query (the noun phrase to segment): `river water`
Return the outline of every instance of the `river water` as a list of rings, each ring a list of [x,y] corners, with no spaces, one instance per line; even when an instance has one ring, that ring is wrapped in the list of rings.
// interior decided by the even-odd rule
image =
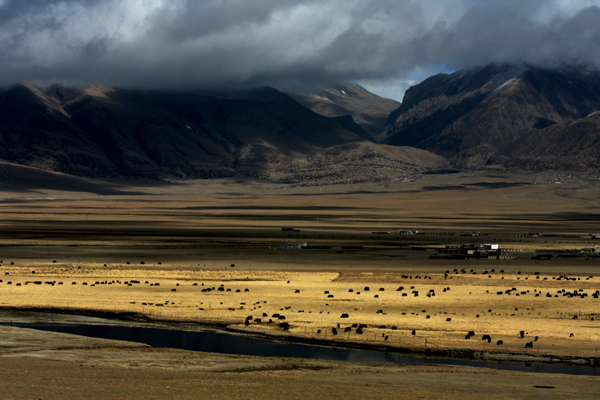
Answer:
[[[439,364],[490,368],[502,370],[580,375],[600,376],[600,368],[584,365],[547,364],[492,361],[413,356],[375,351],[329,347],[285,342],[212,331],[185,331],[168,329],[102,325],[45,324],[29,323],[18,323],[18,327],[80,335],[90,337],[137,342],[147,344],[153,347],[162,347],[205,352],[270,357],[286,357],[335,360],[357,362],[386,362],[416,365],[431,364]]]

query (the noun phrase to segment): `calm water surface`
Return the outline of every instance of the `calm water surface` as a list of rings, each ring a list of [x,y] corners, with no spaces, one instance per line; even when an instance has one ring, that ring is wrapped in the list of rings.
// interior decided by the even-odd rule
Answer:
[[[153,347],[164,347],[195,351],[267,357],[285,357],[362,362],[386,362],[416,365],[435,364],[480,367],[514,371],[600,376],[600,367],[553,364],[530,364],[518,362],[504,362],[461,359],[421,357],[374,351],[328,347],[284,342],[211,331],[192,332],[166,329],[100,325],[36,324],[17,324],[18,327],[73,334],[91,337],[137,342],[147,344]]]

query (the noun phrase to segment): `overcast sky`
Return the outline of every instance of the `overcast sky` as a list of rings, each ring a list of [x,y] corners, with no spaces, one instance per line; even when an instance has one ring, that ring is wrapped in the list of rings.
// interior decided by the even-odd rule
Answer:
[[[287,84],[291,82],[309,83],[358,82],[378,94],[400,100],[406,88],[434,73],[497,61],[521,61],[549,66],[575,62],[600,66],[600,0],[237,0],[0,0],[0,85],[5,86],[19,81],[48,82],[92,82],[134,87],[188,89]]]

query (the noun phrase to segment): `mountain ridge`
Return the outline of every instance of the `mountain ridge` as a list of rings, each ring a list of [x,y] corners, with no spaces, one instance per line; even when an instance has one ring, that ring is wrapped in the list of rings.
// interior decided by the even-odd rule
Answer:
[[[390,115],[385,139],[382,143],[417,147],[445,157],[458,168],[477,168],[511,158],[509,151],[510,146],[535,131],[569,120],[576,120],[600,109],[600,73],[593,71],[548,70],[521,64],[490,65],[458,71],[452,74],[438,74],[408,89],[401,106]]]
[[[267,87],[241,91],[219,92],[190,92],[130,90],[100,85],[68,86],[54,85],[44,88],[22,83],[0,92],[0,158],[9,162],[77,176],[102,179],[124,177],[170,180],[231,177],[237,175],[270,180],[300,182],[294,165],[310,165],[307,175],[315,180],[312,184],[344,182],[361,180],[361,170],[369,176],[375,169],[388,170],[377,179],[391,179],[447,165],[443,158],[422,151],[404,152],[376,144],[371,136],[348,115],[327,117],[315,113],[280,91]],[[348,152],[358,154],[359,165],[349,168]],[[320,165],[324,168],[338,170],[333,174],[324,174],[318,171]],[[329,160],[327,164],[311,162],[320,157]],[[372,164],[373,156],[379,160],[378,167]]]
[[[327,86],[295,87],[282,87],[278,89],[306,107],[319,114],[330,117],[349,115],[373,137],[377,139],[387,120],[390,113],[401,105],[397,101],[380,97],[368,91],[358,84],[345,82]]]

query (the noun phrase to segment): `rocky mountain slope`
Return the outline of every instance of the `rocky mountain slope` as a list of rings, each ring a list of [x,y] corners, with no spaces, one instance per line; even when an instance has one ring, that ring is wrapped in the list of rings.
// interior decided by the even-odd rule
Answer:
[[[515,167],[529,165],[535,161],[523,153],[528,142],[541,158],[558,160],[565,165],[575,163],[575,160],[563,160],[569,156],[561,150],[575,142],[567,128],[571,122],[579,120],[600,109],[600,76],[598,72],[579,69],[546,70],[525,65],[491,65],[463,70],[450,74],[436,75],[413,87],[407,91],[401,106],[390,115],[384,143],[396,145],[411,146],[427,150],[446,157],[456,168],[477,168],[491,164],[510,165]],[[591,137],[579,143],[579,147],[590,141]],[[540,154],[543,148],[546,155]]]
[[[335,117],[349,115],[370,134],[374,137],[380,134],[386,123],[390,113],[399,107],[400,103],[394,100],[382,98],[368,91],[359,85],[351,83],[342,83],[331,86],[293,88],[283,88],[279,89],[306,107],[319,114],[330,117]]]
[[[193,93],[128,90],[105,86],[64,87],[54,86],[44,89],[28,84],[21,84],[0,92],[0,158],[10,163],[85,177],[99,178],[136,177],[164,180],[225,177],[236,175],[287,182],[319,184],[360,180],[370,176],[382,179],[400,179],[406,175],[447,166],[443,158],[423,151],[403,150],[375,144],[369,134],[349,116],[330,118],[315,113],[283,93],[271,88],[232,92]]]
[[[551,169],[568,170],[590,170],[597,171],[600,164],[600,112],[597,111],[583,118],[576,120],[567,120],[543,129],[533,131],[528,135],[518,140],[495,157],[497,162],[513,169],[526,170],[547,170]]]
[[[404,181],[414,179],[424,172],[445,170],[450,168],[448,161],[441,157],[429,152],[415,148],[384,145],[364,141],[341,145],[313,153],[305,157],[285,160],[281,159],[272,160],[268,165],[268,176],[277,181],[300,186],[309,186],[327,184]]]

